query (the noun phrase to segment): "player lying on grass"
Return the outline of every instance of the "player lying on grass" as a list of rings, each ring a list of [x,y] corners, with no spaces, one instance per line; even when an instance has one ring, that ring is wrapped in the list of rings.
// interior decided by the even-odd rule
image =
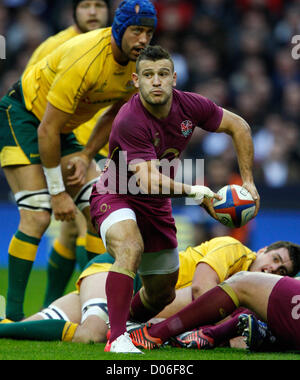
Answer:
[[[243,271],[236,274],[207,292],[194,301],[189,305],[171,317],[159,323],[149,327],[145,326],[133,330],[130,335],[133,342],[137,347],[157,348],[172,337],[182,333],[187,329],[192,329],[200,325],[204,325],[208,323],[214,323],[233,313],[238,307],[243,306],[252,311],[263,321],[268,323],[269,328],[278,341],[282,342],[289,350],[300,350],[300,311],[300,283],[297,279],[275,275],[268,273],[251,273]]]
[[[180,253],[180,262],[179,279],[176,286],[176,300],[161,312],[158,317],[167,318],[176,313],[197,298],[218,284],[236,273],[243,271],[269,272],[275,274],[293,276],[300,270],[300,246],[287,242],[278,242],[261,249],[256,254],[237,240],[230,237],[218,237],[205,242],[198,246],[188,248]],[[107,326],[108,318],[105,288],[105,283],[108,271],[115,260],[108,254],[103,254],[92,260],[79,278],[77,285],[78,291],[68,294],[52,303],[49,307],[21,322],[10,324],[0,323],[0,337],[22,339],[45,340],[70,340],[74,342],[106,342]],[[142,283],[137,275],[134,285],[135,292],[141,289]],[[223,335],[220,339],[227,339]],[[236,327],[231,329],[236,332]],[[234,332],[230,334],[234,336]]]

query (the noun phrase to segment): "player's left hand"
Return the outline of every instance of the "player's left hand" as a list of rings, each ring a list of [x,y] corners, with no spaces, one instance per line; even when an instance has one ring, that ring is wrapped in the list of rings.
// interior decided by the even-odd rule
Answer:
[[[215,211],[213,207],[213,200],[211,198],[207,198],[205,197],[202,202],[201,204],[201,208],[202,206],[210,216],[214,218],[214,219],[219,221],[219,219],[218,219]]]
[[[67,177],[67,186],[82,186],[85,184],[86,178],[87,170],[90,164],[90,162],[86,156],[84,154],[78,153],[78,155],[71,157],[67,165],[67,169],[70,174]]]
[[[252,197],[255,202],[256,206],[254,216],[253,214],[253,218],[255,218],[259,210],[260,206],[260,197],[255,185],[253,182],[248,182],[244,181],[242,187],[243,187],[250,193]]]

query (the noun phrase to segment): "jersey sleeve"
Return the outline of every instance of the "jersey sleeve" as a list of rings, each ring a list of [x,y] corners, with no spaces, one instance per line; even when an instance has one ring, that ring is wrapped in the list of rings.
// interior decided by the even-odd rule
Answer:
[[[207,131],[211,132],[215,132],[219,127],[222,120],[223,114],[223,109],[217,105],[209,99],[200,95],[193,93],[189,93],[189,102],[193,116],[197,126]]]

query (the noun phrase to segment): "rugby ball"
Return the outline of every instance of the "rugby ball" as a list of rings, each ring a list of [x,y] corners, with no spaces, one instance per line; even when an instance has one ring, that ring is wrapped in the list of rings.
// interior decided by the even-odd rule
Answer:
[[[218,219],[221,223],[231,228],[238,228],[245,225],[247,223],[252,219],[255,211],[255,203],[250,193],[244,188],[238,185],[227,185],[220,189],[218,193],[222,198],[222,200],[213,200],[213,206],[215,211]]]

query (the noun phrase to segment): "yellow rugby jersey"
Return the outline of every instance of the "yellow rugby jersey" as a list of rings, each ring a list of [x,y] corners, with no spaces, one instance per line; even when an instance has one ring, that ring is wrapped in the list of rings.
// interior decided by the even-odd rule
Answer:
[[[27,68],[22,77],[22,88],[27,109],[34,113],[37,118],[41,120],[45,111],[47,102],[64,112],[72,114],[72,117],[63,129],[63,133],[67,133],[91,119],[101,109],[105,108],[122,99],[128,100],[135,91],[131,77],[135,69],[135,62],[130,62],[125,66],[120,65],[114,60],[111,47],[111,27],[85,33],[71,39],[60,46],[36,64]]]
[[[65,42],[76,36],[80,35],[75,26],[73,25],[55,35],[50,37],[41,44],[34,52],[27,65],[26,69],[30,66],[35,64],[44,58],[49,54],[53,52],[54,50]],[[103,109],[92,118],[92,119],[75,129],[74,132],[78,141],[85,146],[98,119],[105,109]],[[109,150],[109,146],[107,143],[98,153],[104,156],[108,156]]]
[[[194,247],[189,247],[184,251],[180,251],[179,256],[180,260],[179,277],[176,285],[176,289],[182,288],[191,285],[196,267],[200,262],[206,263],[216,271],[221,282],[236,273],[242,271],[247,271],[252,263],[256,258],[256,253],[252,251],[237,240],[231,237],[218,237],[205,242],[198,246]]]
[[[62,31],[53,36],[52,36],[47,39],[41,44],[38,47],[33,53],[28,63],[27,64],[26,69],[30,66],[34,65],[35,64],[54,51],[54,50],[65,42],[76,36],[80,34],[76,29],[74,25],[73,25]]]

